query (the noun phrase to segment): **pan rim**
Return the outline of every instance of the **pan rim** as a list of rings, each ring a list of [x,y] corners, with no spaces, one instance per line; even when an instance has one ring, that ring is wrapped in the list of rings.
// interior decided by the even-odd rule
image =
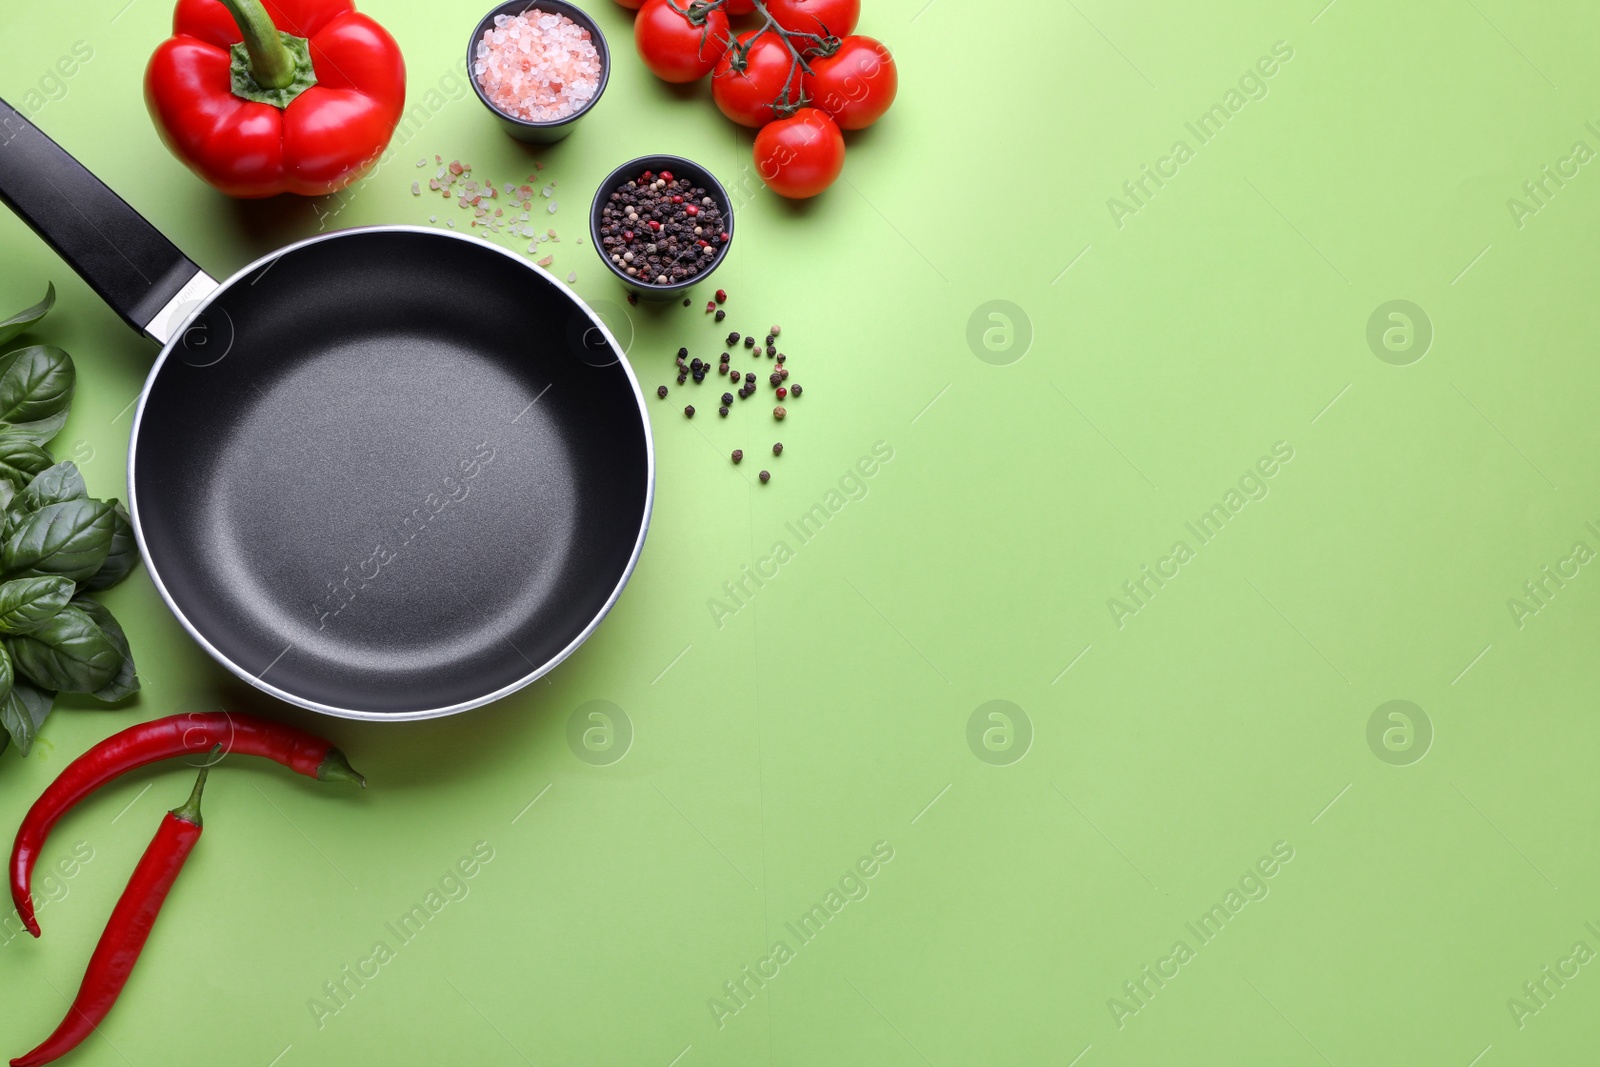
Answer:
[[[299,240],[256,259],[224,279],[181,320],[153,364],[138,399],[132,423],[127,465],[127,490],[133,529],[145,566],[163,602],[185,630],[218,663],[251,686],[289,704],[334,717],[360,721],[394,722],[427,720],[455,715],[495,702],[531,684],[558,666],[590,637],[613,608],[638,565],[652,516],[656,484],[656,463],[651,422],[640,382],[623,348],[585,300],[543,268],[481,238],[423,226],[394,224],[345,228]],[[321,703],[273,685],[263,679],[278,660],[254,675],[217,648],[188,617],[170,593],[149,551],[141,520],[136,475],[142,420],[151,391],[166,362],[195,318],[243,279],[272,264],[286,254],[325,241],[382,232],[410,233],[435,238],[462,241],[496,253],[539,275],[570,298],[601,332],[615,353],[632,390],[643,431],[646,463],[645,497],[640,526],[626,566],[604,603],[576,637],[534,670],[489,693],[446,706],[403,712],[370,711]]]

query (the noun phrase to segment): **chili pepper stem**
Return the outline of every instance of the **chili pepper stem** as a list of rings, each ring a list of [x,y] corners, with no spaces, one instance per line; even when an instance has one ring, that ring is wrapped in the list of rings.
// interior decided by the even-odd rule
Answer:
[[[219,0],[233,18],[241,33],[249,58],[250,73],[263,89],[282,89],[292,85],[296,76],[296,62],[283,42],[278,30],[260,0]]]
[[[203,827],[203,820],[201,814],[201,800],[207,780],[210,766],[201,768],[197,780],[190,796],[186,802],[170,812],[174,817],[192,824],[197,827]]]
[[[319,781],[347,782],[358,785],[362,789],[367,788],[367,779],[352,767],[344,753],[340,749],[332,748],[317,769],[316,776]]]

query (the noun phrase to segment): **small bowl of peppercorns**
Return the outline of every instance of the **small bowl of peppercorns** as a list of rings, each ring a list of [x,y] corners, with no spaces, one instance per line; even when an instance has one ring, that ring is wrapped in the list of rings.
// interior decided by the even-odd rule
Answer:
[[[600,184],[591,207],[591,239],[603,262],[629,290],[646,299],[666,300],[679,297],[710,276],[727,256],[734,230],[733,212],[726,190],[708,170],[682,157],[658,155],[637,158],[617,168]]]

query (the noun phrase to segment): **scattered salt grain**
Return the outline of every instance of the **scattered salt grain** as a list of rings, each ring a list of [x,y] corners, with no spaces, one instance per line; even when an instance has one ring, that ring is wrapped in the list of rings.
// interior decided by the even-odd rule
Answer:
[[[538,7],[532,7],[519,16],[496,15],[493,28],[485,30],[474,51],[473,74],[490,102],[503,113],[531,122],[555,122],[569,117],[590,103],[600,89],[601,59],[589,32],[564,15],[541,11]]]
[[[420,182],[414,181],[411,186],[411,191],[414,196],[421,196],[421,191]]]
[[[537,261],[538,265],[542,267],[549,267],[553,262],[553,256],[545,256],[545,257]]]
[[[567,278],[568,283],[575,283],[577,279],[576,271],[570,272]]]

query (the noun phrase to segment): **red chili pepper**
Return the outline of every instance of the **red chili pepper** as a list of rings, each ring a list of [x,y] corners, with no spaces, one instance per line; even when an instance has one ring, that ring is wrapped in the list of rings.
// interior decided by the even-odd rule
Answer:
[[[16,838],[10,865],[11,890],[15,906],[27,929],[36,937],[40,935],[30,891],[32,869],[54,825],[64,814],[100,787],[130,771],[158,761],[188,755],[202,755],[220,745],[223,754],[234,753],[271,759],[298,773],[324,781],[346,781],[365,786],[365,779],[352,768],[343,753],[326,741],[296,728],[242,714],[220,713],[197,713],[173,716],[137,725],[108,738],[70,763],[27,812]]]
[[[343,189],[370,168],[387,146],[405,105],[405,66],[397,43],[377,22],[355,11],[351,0],[263,0],[211,0],[177,0],[173,36],[158,46],[146,70],[145,93],[148,110],[168,148],[200,177],[231,197],[258,198],[288,192],[314,197]]]
[[[82,1043],[107,1016],[125,986],[170,891],[202,833],[201,800],[209,768],[203,768],[187,802],[166,814],[113,910],[104,931],[92,955],[78,993],[64,1020],[44,1042],[27,1054],[10,1061],[12,1067],[37,1067],[62,1057]]]

